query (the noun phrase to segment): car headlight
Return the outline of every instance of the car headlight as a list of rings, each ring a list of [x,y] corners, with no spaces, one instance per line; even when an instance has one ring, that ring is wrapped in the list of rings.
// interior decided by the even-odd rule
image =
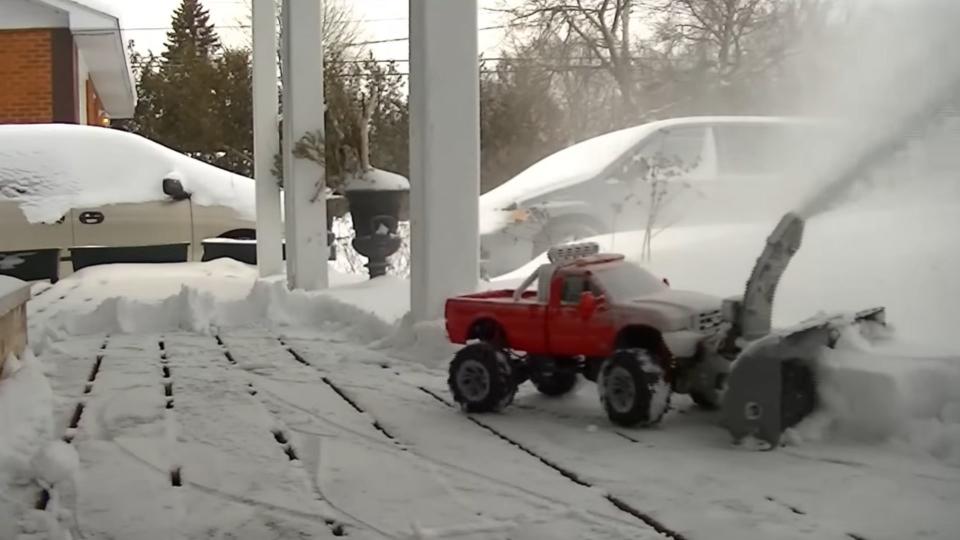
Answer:
[[[532,217],[530,210],[521,208],[519,208],[512,211],[510,217],[510,221],[515,224],[524,223],[528,221]]]

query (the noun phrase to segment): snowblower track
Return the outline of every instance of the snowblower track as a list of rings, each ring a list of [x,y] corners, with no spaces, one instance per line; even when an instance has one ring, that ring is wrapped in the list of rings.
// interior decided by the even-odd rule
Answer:
[[[466,415],[468,420],[522,451],[535,458],[548,467],[554,470],[567,479],[581,486],[591,488],[598,487],[588,482],[571,470],[559,465],[512,438],[507,436],[471,415]],[[675,540],[688,540],[684,535],[662,524],[662,523],[610,493],[604,493],[604,498],[610,502],[617,509],[639,520],[662,535]],[[452,404],[434,392],[419,385],[420,390],[439,402],[450,408],[455,408]]]
[[[416,459],[424,461],[447,470],[475,477],[484,481],[511,488],[519,493],[553,504],[565,504],[553,496],[528,489],[453,463],[426,455],[417,446],[404,438],[402,432],[397,436],[383,428],[379,421],[374,421],[374,427],[393,443],[398,445]],[[683,536],[670,530],[665,534],[666,527],[657,528],[639,517],[642,513],[606,498],[611,510],[601,513],[591,510],[585,512],[601,522],[613,519],[615,523],[629,527],[640,527],[652,534],[677,540],[687,540]],[[299,351],[280,337],[280,342],[294,360],[323,374],[323,379],[353,410],[367,418],[373,418],[372,414],[362,405],[360,401],[330,379],[326,371],[321,366],[310,361]],[[500,434],[479,422],[473,422],[477,427],[504,442],[511,448],[519,450],[559,474],[568,481],[580,487],[595,490],[594,486],[578,477],[573,473],[547,460],[512,440]],[[429,396],[428,403],[438,399],[445,407],[453,407],[439,396],[417,386],[401,381],[402,384],[412,390]],[[401,374],[392,371],[391,380],[400,381],[396,376]]]

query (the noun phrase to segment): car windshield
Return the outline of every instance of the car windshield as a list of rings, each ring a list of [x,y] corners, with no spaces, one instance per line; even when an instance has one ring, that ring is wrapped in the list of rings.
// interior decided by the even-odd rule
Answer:
[[[617,264],[607,265],[593,271],[593,275],[601,286],[612,299],[630,299],[650,295],[665,289],[666,285],[662,281],[646,270],[632,263],[624,262]]]

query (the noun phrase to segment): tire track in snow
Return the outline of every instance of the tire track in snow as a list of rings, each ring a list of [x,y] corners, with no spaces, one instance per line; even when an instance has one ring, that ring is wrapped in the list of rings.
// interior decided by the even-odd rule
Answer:
[[[173,373],[181,371],[181,386],[177,407],[183,424],[185,449],[184,471],[188,473],[182,480],[185,498],[196,506],[185,519],[198,538],[207,538],[211,526],[221,534],[234,535],[226,528],[233,527],[246,531],[260,527],[272,530],[276,537],[321,538],[344,536],[348,528],[337,519],[327,503],[313,494],[293,445],[280,443],[288,438],[257,396],[258,392],[243,371],[235,369],[237,361],[223,342],[208,335],[177,334],[166,343],[171,355]],[[229,515],[249,512],[253,518],[219,524],[211,513],[210,517],[197,510],[207,503],[200,495],[231,503]],[[229,425],[222,434],[233,440],[226,447],[216,433],[207,432],[205,408],[222,408],[223,417],[215,422]],[[208,474],[209,467],[192,453],[198,448],[218,448],[221,473]],[[203,389],[206,383],[224,383],[223,392],[212,391],[209,399]],[[233,451],[239,446],[250,447],[249,451]],[[250,465],[237,467],[245,459],[252,460]],[[361,534],[357,538],[370,538]]]
[[[289,426],[282,422],[258,396],[260,391],[254,383],[247,382],[248,393],[257,403],[264,412],[279,426],[271,431],[273,438],[282,449],[284,453],[291,462],[297,462],[302,467],[297,449],[288,434],[290,430]],[[308,483],[312,488],[316,496],[330,505],[333,509],[354,520],[353,526],[365,527],[387,538],[393,538],[393,535],[379,529],[375,526],[350,514],[337,506],[323,491],[317,480],[311,479],[308,474]],[[325,518],[324,522],[335,537],[349,536],[349,529],[346,524],[333,519]],[[237,368],[238,363],[231,351],[220,335],[214,335],[215,339],[223,351],[225,358],[232,368]]]
[[[500,432],[491,426],[477,419],[476,415],[466,415],[470,421],[513,443],[524,451],[533,455],[549,466],[556,469],[560,473],[578,483],[583,482],[582,478],[574,471],[560,466],[550,459],[541,456],[534,451]],[[791,504],[771,496],[763,496],[763,499],[788,512],[794,516],[819,522],[816,517],[796,504]],[[536,414],[564,420],[568,420],[580,418],[587,422],[593,419],[586,416],[562,413],[530,405],[514,405],[521,409],[531,411]],[[607,493],[606,498],[619,508],[645,521],[649,518],[653,523],[658,521],[648,514],[641,513],[621,498]],[[422,386],[417,387],[432,397],[437,401],[450,408],[457,409],[455,405],[442,397],[435,390]],[[633,444],[642,444],[644,442],[617,429],[604,430]],[[859,533],[837,531],[837,535],[842,535],[855,540],[870,540]],[[684,536],[672,530],[663,534],[679,534],[678,539]],[[851,466],[846,461],[836,464]],[[802,458],[802,456],[789,454],[793,457]],[[590,484],[583,484],[592,487],[597,487]],[[412,384],[406,381],[402,381],[406,384]]]
[[[166,415],[168,426],[175,426],[177,422],[172,418],[175,405],[173,389],[173,377],[168,355],[166,351],[165,339],[162,336],[158,343],[160,353],[161,379],[162,388],[165,400]],[[172,463],[170,469],[169,474],[171,486],[175,488],[183,487],[182,463]],[[171,439],[175,439],[172,433],[166,433]],[[174,441],[170,441],[172,447],[175,443]]]
[[[476,477],[499,486],[506,486],[526,495],[557,505],[568,506],[565,502],[554,497],[513,484],[507,483],[500,479],[438,459],[426,456],[416,451],[416,447],[404,445],[403,449],[408,450],[412,456],[443,468]],[[638,524],[638,515],[630,511],[630,507],[618,500],[614,502],[607,498],[615,511],[610,514],[600,514],[593,510],[583,511],[605,523],[612,519],[616,522],[631,527],[641,526],[652,532],[674,540],[686,540],[683,536],[676,534],[672,536],[642,520]],[[568,471],[562,469],[532,452],[524,451],[528,455],[536,459],[554,471],[558,472],[568,480],[583,488],[596,489],[595,487],[583,481]],[[297,362],[321,373],[327,373],[324,369],[306,359],[304,355],[285,342],[283,338],[276,338]],[[356,400],[330,381],[325,374],[322,379],[338,392],[339,396],[361,415],[374,417],[362,408]],[[374,421],[374,426],[393,442],[403,445],[398,439],[384,430],[378,421]],[[514,441],[493,432],[511,447],[524,449]],[[419,392],[425,391],[425,389],[408,383],[398,377],[394,379]],[[626,513],[630,518],[616,519],[612,514]],[[439,396],[429,393],[431,398],[443,401]],[[493,431],[478,422],[478,426],[488,431]],[[393,371],[393,376],[400,376],[399,372]],[[385,370],[390,366],[379,366]]]
[[[62,437],[63,441],[68,444],[72,443],[86,407],[86,398],[92,391],[96,378],[100,371],[105,354],[109,341],[109,336],[107,336],[99,349],[99,353],[96,356],[92,367],[84,385],[83,393],[79,400],[76,404],[69,422]],[[37,510],[45,511],[50,501],[52,495],[48,489],[42,489],[38,496],[35,506]]]
[[[507,436],[489,425],[478,420],[472,414],[465,417],[470,421],[533,457],[571,481],[581,486],[596,489],[595,485],[583,479],[573,471],[559,465],[512,438]],[[613,495],[605,492],[603,497],[619,510],[639,520],[662,535],[673,540],[687,540],[684,535],[666,526],[654,518]],[[439,402],[450,408],[455,408],[452,404],[425,387],[419,386],[420,390]]]
[[[373,419],[373,415],[367,412],[358,405],[357,402],[326,376],[322,376],[321,380],[354,409],[359,413],[366,415]],[[305,359],[298,351],[286,344],[283,340],[278,338],[280,343],[292,357],[300,363],[314,369],[318,369],[314,365]],[[372,426],[390,440],[396,442],[396,437],[385,429],[375,418],[372,421]]]
[[[802,516],[807,519],[818,521],[816,517],[798,505],[785,502],[779,498],[767,495],[763,499],[797,516]],[[787,451],[781,450],[783,454],[793,458],[826,463],[847,467],[868,467],[866,465],[844,460],[827,458],[814,458]],[[590,421],[589,417],[570,414],[565,414],[531,405],[519,405],[518,408],[539,414],[565,420],[580,418],[586,421]],[[609,432],[633,443],[643,444],[643,442],[617,429],[609,430]],[[870,539],[856,532],[843,532],[842,534],[854,540],[868,540]],[[436,392],[428,389],[422,388],[432,394]],[[680,410],[681,415],[688,411]]]

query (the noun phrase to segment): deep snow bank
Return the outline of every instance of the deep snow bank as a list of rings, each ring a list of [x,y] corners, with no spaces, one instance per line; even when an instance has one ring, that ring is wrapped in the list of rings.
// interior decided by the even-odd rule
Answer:
[[[53,416],[53,394],[39,361],[29,352],[21,359],[10,357],[0,377],[0,538],[16,538],[22,527],[36,531],[43,530],[49,533],[46,538],[57,538],[59,526],[49,520],[54,514],[46,514],[32,510],[40,489],[72,481],[78,465],[75,451],[63,442],[55,440]],[[22,518],[31,524],[20,523]]]
[[[255,268],[227,259],[208,262],[167,265],[117,265],[88,268],[62,281],[60,287],[78,286],[71,296],[84,297],[85,301],[58,306],[57,312],[33,325],[30,342],[37,353],[51,343],[70,336],[109,333],[135,334],[182,330],[203,333],[213,333],[216,329],[267,324],[303,327],[317,327],[335,323],[347,337],[368,344],[391,334],[397,321],[407,312],[408,287],[405,281],[390,277],[372,280],[331,272],[331,289],[315,292],[289,291],[282,277],[258,281]]]
[[[822,350],[818,370],[819,411],[803,422],[790,434],[796,443],[806,440],[845,439],[873,442],[888,441],[918,453],[930,455],[952,466],[960,467],[960,350],[953,353],[899,340],[889,333],[876,339],[866,339],[854,328],[848,328],[835,348]]]

